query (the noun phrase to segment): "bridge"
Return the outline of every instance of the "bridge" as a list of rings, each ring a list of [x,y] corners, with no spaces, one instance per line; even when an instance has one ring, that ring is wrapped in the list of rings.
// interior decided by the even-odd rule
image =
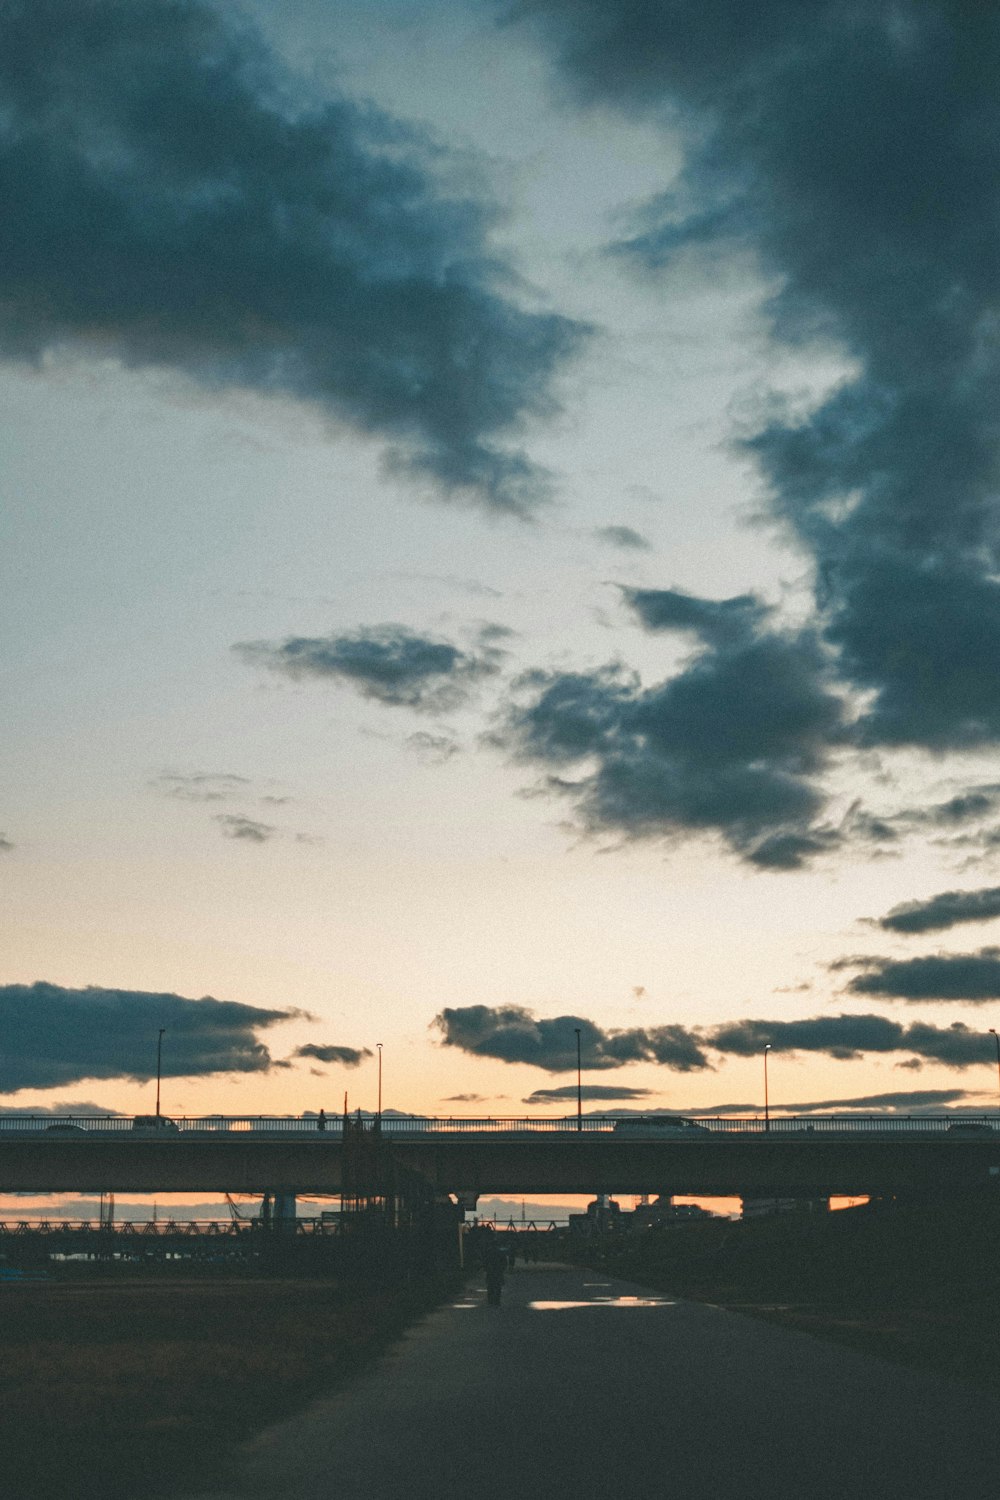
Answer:
[[[772,1196],[883,1195],[971,1190],[1000,1177],[1000,1115],[981,1116],[704,1118],[686,1124],[668,1117],[502,1118],[450,1118],[392,1115],[379,1118],[220,1116],[153,1121],[145,1116],[0,1117],[0,1192],[278,1193],[375,1195],[390,1169],[417,1180],[437,1196],[453,1195],[470,1208],[483,1193],[668,1193],[711,1196]]]

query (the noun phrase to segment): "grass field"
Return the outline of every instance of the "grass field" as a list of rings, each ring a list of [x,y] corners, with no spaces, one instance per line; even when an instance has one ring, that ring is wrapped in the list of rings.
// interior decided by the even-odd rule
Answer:
[[[227,1275],[146,1275],[118,1270],[106,1276],[75,1273],[52,1282],[0,1283],[0,1495],[5,1500],[91,1500],[129,1500],[167,1492],[182,1479],[211,1480],[232,1444],[353,1372],[439,1297],[436,1287],[392,1291],[341,1287],[329,1280],[257,1279]]]
[[[828,1214],[785,1215],[739,1223],[712,1221],[648,1232],[641,1239],[606,1243],[602,1263],[619,1275],[684,1296],[709,1301],[859,1347],[897,1361],[931,1369],[966,1380],[1000,1395],[1000,1194],[986,1193],[937,1203],[875,1205]]]

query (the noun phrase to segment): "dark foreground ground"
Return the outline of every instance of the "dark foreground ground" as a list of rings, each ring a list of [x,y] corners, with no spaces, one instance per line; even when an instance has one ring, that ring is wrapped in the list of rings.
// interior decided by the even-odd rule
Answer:
[[[144,1275],[119,1268],[108,1276],[74,1273],[71,1279],[27,1284],[0,1283],[0,1497],[4,1500],[130,1500],[164,1493],[188,1476],[208,1477],[230,1446],[353,1374],[441,1296],[442,1288],[431,1285],[393,1292],[339,1286],[328,1279],[257,1279],[236,1276]]]
[[[875,1204],[832,1214],[783,1216],[740,1223],[712,1221],[646,1233],[640,1240],[606,1238],[602,1245],[580,1253],[592,1262],[653,1287],[721,1305],[876,1353],[890,1360],[960,1378],[1000,1395],[1000,1191],[939,1202]]]
[[[508,1278],[500,1307],[489,1306],[477,1283],[424,1318],[360,1376],[259,1435],[234,1454],[221,1482],[179,1491],[174,1500],[512,1500],[884,1500],[996,1500],[1000,1400],[965,1385],[705,1304],[649,1293],[635,1283],[571,1266],[519,1266]]]
[[[233,1455],[248,1438],[333,1390],[353,1391],[358,1374],[449,1290],[431,1283],[391,1292],[319,1278],[286,1279],[173,1268],[150,1276],[119,1267],[106,1274],[73,1269],[68,1279],[0,1286],[0,1500],[131,1500],[184,1490],[252,1495],[253,1490],[227,1487]],[[669,1296],[713,1303],[801,1331],[937,1375],[1000,1395],[1000,1199],[985,1196],[939,1204],[889,1205],[840,1213],[736,1223],[715,1220],[587,1246],[586,1254],[599,1271],[580,1273],[580,1285],[619,1276]],[[541,1333],[527,1310],[529,1272],[519,1269],[509,1282],[499,1342],[486,1322],[464,1380],[478,1390],[475,1359],[489,1360],[494,1384],[481,1394],[477,1428],[459,1470],[474,1494],[483,1452],[499,1454],[490,1404],[511,1390],[515,1424],[534,1421],[533,1402],[551,1403],[546,1380],[558,1391],[595,1387],[611,1415],[626,1406],[665,1400],[663,1369],[642,1373],[610,1324],[593,1323],[594,1361],[584,1375],[581,1350]],[[711,1365],[712,1329],[686,1314],[673,1320],[689,1337],[688,1359],[701,1368],[697,1400],[678,1365],[679,1349],[668,1343],[669,1374],[690,1420],[722,1417]],[[459,1323],[480,1317],[482,1293],[473,1277],[464,1307],[449,1311]],[[756,1354],[741,1345],[739,1380],[757,1384]],[[775,1374],[768,1399],[782,1403],[800,1400]],[[448,1308],[407,1338],[421,1348]],[[362,1446],[371,1420],[381,1430],[386,1414],[378,1411],[361,1421]],[[721,1355],[728,1380],[737,1346],[730,1341]],[[654,1345],[665,1314],[654,1309],[649,1314]],[[537,1391],[532,1359],[549,1371]],[[591,1300],[603,1295],[591,1285],[578,1295]],[[636,1382],[655,1380],[653,1395]],[[604,1319],[604,1308],[581,1316]]]

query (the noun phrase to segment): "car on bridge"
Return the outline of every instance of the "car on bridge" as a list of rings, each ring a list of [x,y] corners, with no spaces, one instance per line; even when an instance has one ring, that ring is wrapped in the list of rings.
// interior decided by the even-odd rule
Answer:
[[[132,1126],[132,1132],[152,1136],[166,1134],[179,1134],[179,1127],[175,1121],[163,1115],[139,1115],[134,1118]]]
[[[707,1137],[710,1133],[705,1126],[685,1117],[659,1116],[635,1117],[618,1120],[614,1127],[614,1132],[650,1139],[660,1139],[664,1137],[690,1138]]]

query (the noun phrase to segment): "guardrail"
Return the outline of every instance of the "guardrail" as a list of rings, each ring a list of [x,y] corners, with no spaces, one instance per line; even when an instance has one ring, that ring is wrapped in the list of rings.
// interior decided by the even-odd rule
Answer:
[[[74,1115],[60,1116],[0,1115],[0,1138],[28,1134],[68,1140],[77,1134],[134,1134],[135,1138],[170,1140],[182,1134],[296,1136],[337,1142],[343,1133],[343,1116],[329,1115],[321,1126],[315,1116],[172,1116],[159,1127],[148,1124],[149,1117]],[[564,1117],[446,1117],[383,1115],[381,1121],[364,1114],[359,1121],[366,1131],[380,1128],[383,1136],[398,1138],[469,1133],[499,1135],[545,1134],[620,1134],[620,1138],[677,1140],[685,1137],[661,1122],[671,1117],[604,1116]],[[991,1129],[1000,1131],[1000,1112],[972,1115],[949,1114],[906,1116],[817,1115],[733,1117],[689,1117],[689,1138],[695,1141],[702,1133],[787,1135],[937,1133]],[[358,1115],[350,1115],[350,1127],[358,1126]]]

